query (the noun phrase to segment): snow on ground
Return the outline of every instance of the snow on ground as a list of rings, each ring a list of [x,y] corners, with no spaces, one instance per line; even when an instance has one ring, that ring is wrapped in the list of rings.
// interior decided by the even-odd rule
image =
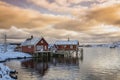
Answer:
[[[4,45],[1,44],[0,47],[0,61],[5,61],[6,59],[13,58],[17,58],[26,57],[30,57],[32,56],[26,53],[20,52],[14,52],[14,48],[17,46],[13,45],[8,45],[7,48],[7,52],[4,53]]]
[[[32,57],[32,56],[26,53],[18,52],[14,52],[14,46],[9,45],[7,48],[7,52],[4,53],[4,49],[3,51],[4,47],[3,45],[0,45],[0,61],[4,61],[11,58],[17,58],[28,57]],[[2,63],[0,63],[0,80],[15,80],[13,79],[9,76],[9,72],[12,70],[10,69],[5,65]]]
[[[23,57],[21,58],[26,57],[30,57],[32,56],[26,53],[18,52],[9,51],[9,52],[4,53],[0,53],[0,61],[3,61],[10,58],[20,58]]]
[[[15,80],[13,79],[9,76],[9,72],[11,71],[8,67],[1,63],[0,64],[0,80]]]

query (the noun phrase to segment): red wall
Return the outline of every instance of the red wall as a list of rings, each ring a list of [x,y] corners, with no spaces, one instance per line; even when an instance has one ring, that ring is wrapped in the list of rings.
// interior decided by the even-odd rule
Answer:
[[[28,46],[22,46],[22,52],[30,53],[34,53],[34,46],[31,46],[31,48],[28,48]]]
[[[43,50],[46,51],[48,51],[48,44],[43,37],[38,43],[36,46],[38,45],[42,45],[43,46]],[[44,43],[41,42],[42,40],[43,42]],[[46,50],[45,48],[46,45]]]
[[[77,49],[77,45],[72,45],[73,47],[72,48],[70,47],[71,45],[57,45],[57,49],[60,50],[76,50]]]
[[[30,46],[32,47],[30,49],[29,46],[22,46],[22,52],[31,53],[35,53],[34,50],[36,50],[36,46],[38,45],[42,45],[43,46],[43,50],[46,51],[48,51],[48,44],[44,39],[43,37],[34,48],[34,46]],[[40,42],[43,41],[43,43]],[[46,45],[46,50],[45,48]]]

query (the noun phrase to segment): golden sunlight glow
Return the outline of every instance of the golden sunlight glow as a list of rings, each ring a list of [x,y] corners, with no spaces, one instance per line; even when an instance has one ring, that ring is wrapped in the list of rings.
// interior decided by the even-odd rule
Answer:
[[[96,37],[94,40],[98,41],[97,40],[102,37],[106,37],[106,33],[108,38],[114,35],[114,38],[112,38],[116,40],[120,39],[120,0],[74,0],[59,0],[61,1],[55,0],[44,0],[41,2],[42,1],[30,0],[21,0],[23,1],[17,0],[9,0],[11,1],[5,0],[0,0],[0,33],[4,33],[5,31],[10,29],[12,25],[16,26],[12,29],[17,29],[11,33],[9,33],[9,37],[11,37],[16,34],[17,31],[22,33],[23,34],[18,34],[16,35],[18,36],[13,38],[16,39],[22,38],[17,35],[24,36],[24,33],[27,33],[33,35],[44,35],[44,37],[48,37],[52,39],[64,39],[70,35],[71,37],[72,38],[80,40],[86,40],[94,38],[95,35]]]

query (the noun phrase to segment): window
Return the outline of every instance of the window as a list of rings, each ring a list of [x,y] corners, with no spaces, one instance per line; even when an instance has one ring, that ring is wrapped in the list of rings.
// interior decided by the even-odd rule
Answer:
[[[28,46],[28,48],[31,48],[31,46]]]
[[[40,42],[43,43],[43,40]]]
[[[64,48],[68,47],[66,46],[68,45],[64,45]]]
[[[45,51],[47,48],[47,46],[45,46]]]
[[[70,45],[70,48],[73,49],[73,45]]]

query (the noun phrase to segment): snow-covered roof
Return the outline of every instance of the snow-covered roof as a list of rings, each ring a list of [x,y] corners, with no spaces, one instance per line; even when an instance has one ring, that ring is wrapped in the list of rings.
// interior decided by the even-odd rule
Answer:
[[[27,39],[20,45],[24,46],[31,45],[35,45],[43,38],[33,38],[31,39]]]
[[[78,45],[79,41],[77,40],[71,40],[67,41],[61,40],[59,40],[54,43],[57,45]]]

